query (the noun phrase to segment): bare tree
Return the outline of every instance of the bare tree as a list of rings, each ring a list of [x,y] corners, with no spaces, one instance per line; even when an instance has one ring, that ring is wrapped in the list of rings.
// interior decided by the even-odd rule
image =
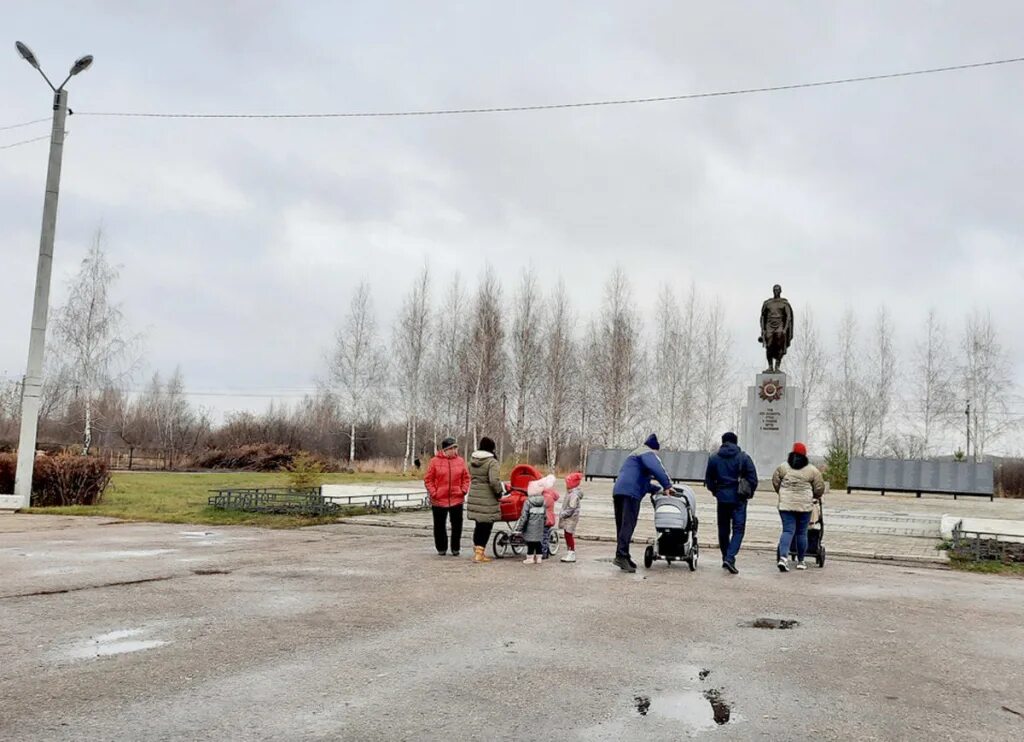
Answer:
[[[696,349],[698,360],[697,389],[697,406],[701,413],[700,426],[701,446],[706,449],[711,448],[720,432],[720,428],[732,418],[730,411],[735,405],[736,382],[732,352],[732,336],[725,327],[724,312],[720,301],[716,298],[705,312]]]
[[[520,459],[526,452],[528,445],[528,406],[531,402],[541,370],[540,355],[540,336],[543,319],[540,297],[536,279],[531,271],[523,269],[515,299],[515,306],[510,337],[510,352],[511,390],[515,406],[515,417],[512,429],[513,448]]]
[[[655,416],[657,427],[665,445],[687,449],[695,434],[695,407],[698,367],[697,349],[699,328],[702,319],[695,287],[692,283],[681,309],[672,287],[666,282],[659,293],[658,302],[660,321],[656,335],[657,352],[652,360],[653,372],[654,399],[658,407]]]
[[[468,303],[459,276],[456,272],[449,286],[444,302],[436,317],[427,388],[428,404],[433,411],[433,447],[436,451],[441,435],[457,435],[466,397],[464,380],[461,376],[464,366],[463,359],[466,353],[467,340],[462,326],[464,314]]]
[[[331,383],[335,386],[342,417],[348,422],[349,462],[355,460],[357,433],[361,426],[371,420],[385,404],[387,373],[387,359],[378,339],[369,286],[364,282],[359,284],[350,304],[350,309],[343,326],[337,333],[334,350],[329,360],[329,372]]]
[[[138,336],[126,336],[121,308],[111,300],[110,292],[118,276],[117,270],[108,261],[103,248],[103,233],[99,228],[76,277],[72,280],[67,303],[57,311],[54,326],[56,352],[82,406],[84,418],[82,448],[84,454],[89,454],[93,440],[95,397],[105,388],[118,384],[131,374],[138,362],[137,351],[140,341]]]
[[[973,417],[971,423],[974,460],[983,460],[988,446],[1012,428],[1012,419],[1008,414],[1007,400],[1013,393],[1009,360],[999,340],[989,312],[982,313],[976,310],[967,317],[961,343],[963,365],[961,370],[965,395],[969,401]]]
[[[795,386],[800,387],[803,397],[803,405],[810,418],[815,417],[815,412],[818,408],[818,396],[826,376],[826,357],[812,310],[808,308],[802,311],[794,336],[791,368],[795,369],[794,376]]]
[[[557,462],[558,449],[566,438],[570,423],[569,418],[575,381],[579,373],[573,336],[573,314],[564,284],[561,280],[552,292],[548,302],[549,308],[543,326],[543,335],[539,357],[539,404],[544,431],[548,468],[553,472]]]
[[[493,270],[489,265],[480,280],[475,299],[469,341],[465,358],[467,373],[465,377],[472,386],[466,389],[471,392],[473,441],[478,440],[482,430],[490,436],[498,436],[504,428],[505,422],[502,418],[502,395],[504,391],[505,376],[504,327],[501,308],[502,289]]]
[[[893,341],[893,331],[887,308],[881,307],[877,315],[873,333],[874,342],[868,354],[867,400],[868,420],[868,438],[876,440],[878,449],[883,445],[887,437],[887,425],[892,407],[893,394],[897,379],[897,362]]]
[[[911,450],[919,451],[923,457],[932,454],[935,436],[950,424],[956,402],[955,389],[955,370],[949,352],[945,330],[934,309],[929,309],[921,337],[914,347],[914,363],[909,381],[910,392],[912,396],[911,419],[918,443]]]
[[[406,420],[406,440],[403,471],[407,469],[417,455],[417,430],[420,418],[424,378],[427,367],[427,352],[431,338],[429,288],[429,269],[425,266],[416,278],[410,293],[406,296],[399,314],[393,337],[394,357],[397,363],[396,373],[398,390]]]
[[[838,346],[834,356],[833,372],[829,375],[827,398],[824,410],[824,418],[828,430],[830,447],[843,451],[847,457],[863,455],[871,431],[870,414],[865,408],[868,397],[860,361],[856,320],[853,312],[848,310],[842,318],[838,334]]]
[[[624,446],[632,443],[638,432],[643,413],[644,359],[641,342],[642,327],[633,303],[632,291],[622,267],[617,267],[606,283],[603,308],[589,348],[588,364],[593,390],[590,408],[593,413],[594,424],[604,444],[610,446]]]

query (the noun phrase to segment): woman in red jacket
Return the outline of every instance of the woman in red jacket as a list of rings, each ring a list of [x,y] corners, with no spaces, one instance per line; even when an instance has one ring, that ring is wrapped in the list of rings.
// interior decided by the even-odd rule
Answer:
[[[455,439],[449,437],[442,440],[441,449],[431,460],[424,478],[424,482],[431,501],[435,546],[439,555],[444,556],[448,549],[449,538],[446,529],[446,520],[450,520],[451,528],[451,555],[459,556],[463,518],[463,504],[471,482],[469,471],[464,461],[458,454],[458,447]]]

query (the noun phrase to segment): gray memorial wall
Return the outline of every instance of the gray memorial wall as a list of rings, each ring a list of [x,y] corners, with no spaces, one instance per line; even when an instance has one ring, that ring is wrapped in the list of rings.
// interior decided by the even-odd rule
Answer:
[[[708,452],[686,452],[662,450],[658,454],[667,472],[674,482],[703,482],[709,456]],[[585,476],[587,480],[603,478],[616,478],[623,463],[633,449],[593,449],[588,452]]]
[[[991,462],[968,462],[883,459],[879,458],[854,458],[849,463],[847,491],[862,490],[885,492],[900,492],[938,494],[951,494],[955,496],[987,496],[992,500],[994,495],[994,470]]]

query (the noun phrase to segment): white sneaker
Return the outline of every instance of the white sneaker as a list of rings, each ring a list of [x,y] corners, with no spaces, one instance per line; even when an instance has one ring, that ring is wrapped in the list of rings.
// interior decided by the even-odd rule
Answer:
[[[538,554],[534,556],[534,564],[538,564],[538,565],[542,563],[542,555]]]
[[[525,564],[534,564],[535,560],[533,555],[528,555],[524,561],[522,562]]]
[[[778,561],[777,565],[780,572],[789,572],[788,559],[785,557],[781,557]]]
[[[560,561],[567,563],[572,563],[576,562],[576,557],[574,551],[570,550],[566,554]]]
[[[802,561],[799,561],[795,568],[798,570],[806,570],[807,568],[806,564]]]

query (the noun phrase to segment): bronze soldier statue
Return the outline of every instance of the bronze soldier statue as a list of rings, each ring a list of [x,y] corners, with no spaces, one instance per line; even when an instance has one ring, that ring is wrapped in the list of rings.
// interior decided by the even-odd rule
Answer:
[[[781,286],[776,284],[773,288],[773,297],[765,301],[762,306],[760,321],[761,334],[758,340],[765,347],[768,363],[765,373],[779,373],[781,362],[792,340],[794,324],[793,311],[789,301],[781,296]]]

